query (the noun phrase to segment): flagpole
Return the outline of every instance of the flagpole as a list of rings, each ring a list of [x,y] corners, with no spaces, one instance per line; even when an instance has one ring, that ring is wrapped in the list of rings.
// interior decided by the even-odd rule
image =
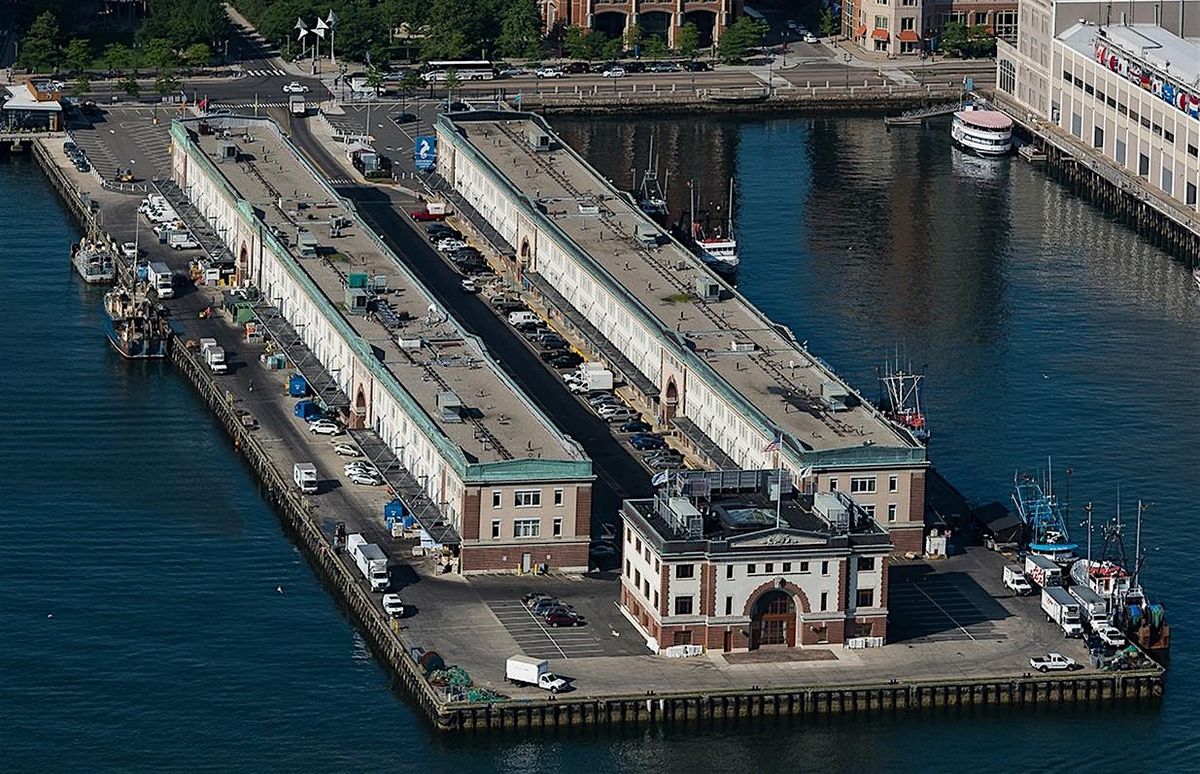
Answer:
[[[777,489],[776,529],[779,529],[781,524],[782,483],[781,439],[778,433],[776,437],[777,443],[775,451],[777,467],[777,474],[778,478]]]

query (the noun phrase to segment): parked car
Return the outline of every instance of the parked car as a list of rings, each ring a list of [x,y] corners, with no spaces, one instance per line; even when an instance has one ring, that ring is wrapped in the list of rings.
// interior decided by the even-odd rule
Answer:
[[[589,72],[589,67],[587,63],[576,61],[568,64],[565,69],[565,72],[571,74],[583,74]]]
[[[416,114],[409,112],[399,112],[389,115],[390,119],[396,124],[401,125],[415,122],[419,119]]]
[[[585,619],[581,616],[556,611],[546,615],[543,620],[548,626],[556,628],[562,626],[581,626],[586,624]]]
[[[613,393],[606,391],[600,391],[590,395],[586,399],[587,403],[595,408],[605,404],[619,404],[619,399]]]
[[[548,350],[556,355],[548,362],[553,366],[560,369],[567,368],[574,368],[583,362],[583,358],[575,352],[562,352],[558,350]]]
[[[657,62],[648,66],[647,71],[653,73],[668,73],[680,71],[680,66],[674,62]]]
[[[637,411],[632,409],[626,408],[601,416],[609,423],[622,423],[637,418],[639,415]]]
[[[543,349],[564,349],[569,346],[568,342],[559,335],[552,332],[547,332],[541,334],[534,339]]]
[[[467,246],[467,244],[459,239],[449,238],[445,238],[438,241],[436,246],[439,251],[449,253]]]
[[[593,541],[589,547],[589,552],[592,558],[598,561],[616,558],[618,554],[617,549],[612,545],[606,542],[600,541]]]
[[[625,76],[626,70],[621,67],[611,67],[601,73],[602,77],[609,78],[620,78]]]
[[[344,464],[344,471],[348,473],[354,471],[374,475],[378,475],[378,469],[372,464],[363,460],[352,460]]]
[[[374,476],[357,471],[353,471],[346,474],[348,479],[353,483],[358,485],[373,486],[378,486],[383,484],[384,482],[381,476]]]
[[[1111,647],[1118,648],[1125,646],[1126,639],[1123,633],[1116,627],[1106,622],[1095,627],[1095,633],[1103,643]]]
[[[603,416],[616,412],[616,411],[629,409],[629,407],[618,400],[598,406],[596,408],[597,413]]]
[[[1072,671],[1081,668],[1079,664],[1073,659],[1058,653],[1050,653],[1043,656],[1031,658],[1030,663],[1031,667],[1041,672],[1045,673],[1049,671]]]
[[[122,255],[126,258],[133,259],[137,259],[139,251],[137,245],[133,242],[124,242],[121,246]]]
[[[544,612],[556,607],[564,607],[570,609],[567,605],[556,598],[548,596],[544,596],[528,605],[529,609],[537,615],[542,615]]]
[[[528,592],[522,596],[521,600],[522,604],[529,606],[542,599],[547,599],[551,596],[543,592]]]
[[[511,67],[509,68],[501,69],[497,75],[502,78],[511,77],[519,77],[527,74],[525,69],[518,67]]]
[[[326,419],[319,419],[309,424],[309,429],[311,433],[325,435],[337,435],[342,432],[342,428],[337,422]]]
[[[713,69],[711,64],[705,61],[693,60],[685,63],[685,69],[690,72],[705,72],[710,71]]]
[[[561,69],[553,67],[543,67],[535,70],[535,76],[540,79],[543,78],[560,78],[564,77],[564,73]]]
[[[308,86],[297,81],[292,81],[283,87],[283,93],[296,94],[308,93],[310,89]]]
[[[647,66],[644,62],[636,61],[621,64],[621,68],[627,73],[642,73],[648,70]]]
[[[448,225],[442,222],[436,222],[425,225],[426,234],[433,238],[450,238],[461,239],[462,235],[459,231]]]
[[[358,457],[362,455],[358,448],[350,444],[338,443],[333,446],[334,453],[340,456],[351,457]]]
[[[618,432],[624,433],[643,434],[649,433],[652,429],[651,425],[641,420],[634,420],[622,424],[617,428]],[[654,438],[659,436],[650,436]]]
[[[641,451],[646,451],[662,449],[666,448],[666,442],[661,436],[651,435],[633,435],[629,440],[630,445],[636,450]],[[646,423],[635,420],[621,426],[637,424],[644,424]]]
[[[803,42],[811,44],[819,43],[819,38],[810,32],[805,32],[802,37]]]
[[[394,618],[402,618],[406,610],[399,594],[391,593],[383,594],[382,602],[382,606],[385,613]]]

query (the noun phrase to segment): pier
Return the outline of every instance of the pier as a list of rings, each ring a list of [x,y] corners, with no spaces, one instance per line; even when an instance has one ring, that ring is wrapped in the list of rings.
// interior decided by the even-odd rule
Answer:
[[[463,731],[629,725],[642,727],[726,723],[741,719],[923,713],[997,706],[1087,705],[1157,701],[1165,689],[1165,671],[1156,667],[1133,672],[1103,673],[1090,669],[1050,676],[1028,674],[1027,657],[1061,642],[1040,618],[1034,600],[996,599],[1003,611],[990,611],[985,600],[998,593],[1000,557],[989,552],[971,559],[976,585],[964,592],[1003,637],[990,637],[978,623],[961,622],[967,637],[949,642],[925,642],[914,635],[912,644],[858,651],[829,646],[817,661],[785,666],[780,662],[746,663],[716,653],[696,659],[671,660],[647,654],[633,627],[612,610],[612,584],[564,570],[543,578],[487,576],[475,579],[444,578],[437,562],[414,553],[420,542],[412,535],[395,538],[382,523],[383,492],[340,485],[311,498],[294,491],[289,474],[294,461],[313,459],[324,471],[339,464],[326,443],[297,428],[282,373],[263,367],[264,344],[247,342],[241,330],[218,314],[204,320],[196,313],[220,301],[223,288],[199,287],[166,304],[176,320],[170,360],[197,390],[262,486],[263,492],[314,569],[353,618],[389,674],[437,729]],[[593,605],[598,655],[565,658],[555,666],[576,679],[576,690],[554,697],[503,683],[503,659],[522,649],[503,617],[504,604],[532,587],[578,594],[581,605]],[[336,519],[386,547],[405,599],[418,613],[399,621],[389,618],[331,539]],[[78,218],[89,219],[97,212],[130,212],[137,198],[109,190],[90,198],[51,150],[44,146],[35,155]],[[495,692],[489,701],[475,701],[432,682],[414,655],[430,649],[470,672],[477,686]],[[198,357],[193,343],[202,336],[212,336],[232,353],[233,374],[216,376]],[[264,219],[239,195],[240,233],[256,235],[246,260],[262,260]],[[346,288],[319,279],[333,267],[298,261],[328,299]],[[190,161],[188,173],[253,184],[247,171],[223,173]],[[290,321],[291,330],[267,323],[274,351],[303,336]],[[525,292],[541,296],[545,305],[569,303],[565,294],[537,293],[533,282]],[[971,654],[950,676],[945,664],[956,650]],[[304,343],[315,358],[330,344],[319,336]],[[461,619],[479,627],[469,635],[453,632],[450,624]],[[382,240],[360,233],[371,246],[349,249],[354,254],[379,250]],[[382,450],[392,447],[386,434],[368,436]],[[179,257],[151,244],[151,252],[180,264]],[[428,529],[447,525],[444,515],[423,522]],[[288,353],[297,368],[306,356],[292,349]],[[236,244],[226,244],[237,261],[243,258]],[[260,168],[267,182],[273,174],[265,163]],[[608,329],[592,322],[595,338]],[[556,634],[549,641],[571,652]],[[260,208],[269,198],[252,193]],[[353,412],[352,389],[343,392]],[[429,485],[413,476],[419,490]],[[623,635],[610,638],[605,627]],[[346,311],[332,314],[346,322]],[[418,283],[405,292],[420,293]],[[353,210],[340,200],[340,211]]]

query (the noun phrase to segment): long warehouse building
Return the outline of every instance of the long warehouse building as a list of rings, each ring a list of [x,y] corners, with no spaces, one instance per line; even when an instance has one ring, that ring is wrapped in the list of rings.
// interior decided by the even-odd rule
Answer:
[[[285,350],[294,345],[293,361],[327,404],[342,411],[353,435],[372,457],[386,459],[388,479],[409,512],[420,522],[426,544],[445,549],[463,573],[547,567],[564,571],[587,571],[593,465],[576,441],[559,431],[504,373],[477,338],[463,330],[404,265],[271,121],[232,116],[173,122],[173,180],[220,235],[235,260],[239,284],[256,287],[263,297],[257,308],[260,320]]]
[[[511,256],[511,271],[554,319],[586,341],[594,358],[605,361],[637,391],[642,408],[671,430],[714,469],[786,469],[805,491],[843,491],[890,531],[897,552],[922,550],[927,453],[911,434],[891,422],[801,344],[789,329],[771,320],[638,209],[629,195],[619,190],[560,139],[542,118],[531,113],[475,110],[441,115],[436,124],[436,169],[443,191]]]

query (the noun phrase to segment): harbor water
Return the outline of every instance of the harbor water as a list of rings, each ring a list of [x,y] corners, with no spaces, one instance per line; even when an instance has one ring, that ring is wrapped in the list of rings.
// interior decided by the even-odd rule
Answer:
[[[1091,499],[1098,517],[1113,513],[1119,483],[1126,516],[1145,498],[1146,585],[1167,605],[1175,639],[1168,693],[1160,706],[1086,710],[1002,711],[807,723],[793,720],[682,730],[591,729],[566,733],[440,737],[390,685],[349,623],[290,542],[235,452],[186,383],[165,363],[129,364],[109,349],[102,333],[101,290],[86,287],[69,266],[69,244],[79,236],[40,171],[29,159],[0,160],[0,305],[4,309],[2,458],[8,477],[0,555],[0,705],[5,711],[3,769],[8,770],[505,771],[776,770],[805,760],[842,769],[892,770],[920,761],[932,769],[1051,767],[1082,765],[1109,769],[1132,757],[1165,769],[1196,768],[1200,759],[1188,712],[1200,673],[1195,663],[1192,507],[1200,498],[1194,455],[1200,435],[1200,303],[1186,267],[1150,248],[1017,160],[981,161],[954,152],[945,131],[908,129],[886,133],[879,119],[559,121],[563,133],[604,173],[628,187],[654,135],[675,213],[687,200],[686,179],[714,211],[734,176],[741,290],[871,397],[877,366],[897,351],[926,372],[933,461],[969,498],[1006,500],[1015,469],[1036,470],[1052,454],[1061,493],[1069,466],[1073,521]]]

